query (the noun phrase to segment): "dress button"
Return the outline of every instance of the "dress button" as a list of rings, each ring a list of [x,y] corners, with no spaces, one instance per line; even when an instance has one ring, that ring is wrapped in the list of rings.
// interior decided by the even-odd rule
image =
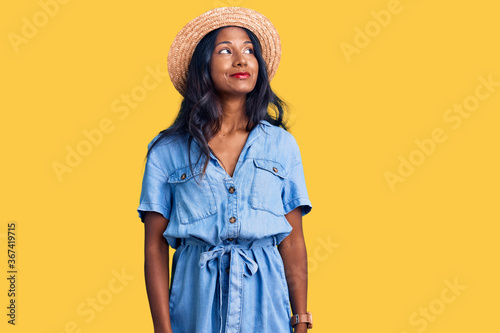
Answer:
[[[228,190],[230,194],[231,192],[231,194],[235,192],[235,187],[231,186]]]
[[[227,274],[228,273],[229,273],[230,270],[228,266],[225,270]]]
[[[181,177],[182,181],[183,180],[186,178],[186,174],[182,174]]]
[[[278,172],[278,169],[275,167],[273,167],[273,171],[276,172]]]
[[[230,223],[235,223],[236,222],[236,218],[234,217],[232,217],[229,219]]]
[[[228,238],[229,241],[232,241],[234,239],[232,238]]]

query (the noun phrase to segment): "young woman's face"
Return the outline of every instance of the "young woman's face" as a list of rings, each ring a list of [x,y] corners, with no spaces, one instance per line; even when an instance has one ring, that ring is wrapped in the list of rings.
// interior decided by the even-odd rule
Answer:
[[[245,95],[254,89],[257,81],[258,71],[258,62],[254,54],[254,47],[248,35],[244,29],[237,27],[225,27],[219,31],[218,35],[215,42],[215,47],[211,61],[211,77],[217,92],[221,97],[232,95]],[[246,75],[233,75],[238,73],[246,73]]]

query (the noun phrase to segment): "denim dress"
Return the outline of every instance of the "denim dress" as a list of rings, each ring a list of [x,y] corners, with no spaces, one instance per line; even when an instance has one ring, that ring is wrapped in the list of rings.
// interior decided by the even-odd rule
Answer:
[[[272,125],[263,119],[249,134],[231,178],[211,151],[205,177],[201,177],[204,156],[196,163],[200,150],[197,140],[193,140],[190,148],[193,171],[189,167],[187,134],[164,140],[155,145],[146,162],[138,211],[142,222],[145,211],[154,211],[162,214],[170,222],[163,234],[170,246],[176,250],[173,256],[169,296],[171,322],[173,333],[267,333],[289,333],[293,331],[290,321],[292,315],[288,288],[282,258],[276,246],[293,230],[284,215],[301,205],[302,217],[313,209],[307,191],[300,151],[294,136],[282,128]],[[149,148],[159,135],[150,142]]]

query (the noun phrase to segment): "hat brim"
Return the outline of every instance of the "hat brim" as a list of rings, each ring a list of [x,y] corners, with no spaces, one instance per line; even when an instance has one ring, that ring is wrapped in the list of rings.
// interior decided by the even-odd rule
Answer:
[[[277,70],[281,56],[281,45],[279,35],[276,29],[269,19],[262,14],[252,9],[241,7],[220,7],[208,11],[193,19],[182,28],[176,36],[170,48],[167,59],[168,71],[172,82],[177,91],[184,96],[186,85],[188,68],[195,49],[200,40],[211,31],[224,26],[236,26],[246,28],[253,32],[260,41],[261,47],[262,55],[266,63],[269,81],[273,78]]]

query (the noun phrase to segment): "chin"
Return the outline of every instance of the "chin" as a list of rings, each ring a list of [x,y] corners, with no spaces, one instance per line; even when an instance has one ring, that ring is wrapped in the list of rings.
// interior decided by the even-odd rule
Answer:
[[[251,88],[244,89],[240,89],[228,91],[228,90],[222,92],[222,94],[227,96],[228,95],[245,95],[251,92],[255,89],[255,87],[251,87]]]

